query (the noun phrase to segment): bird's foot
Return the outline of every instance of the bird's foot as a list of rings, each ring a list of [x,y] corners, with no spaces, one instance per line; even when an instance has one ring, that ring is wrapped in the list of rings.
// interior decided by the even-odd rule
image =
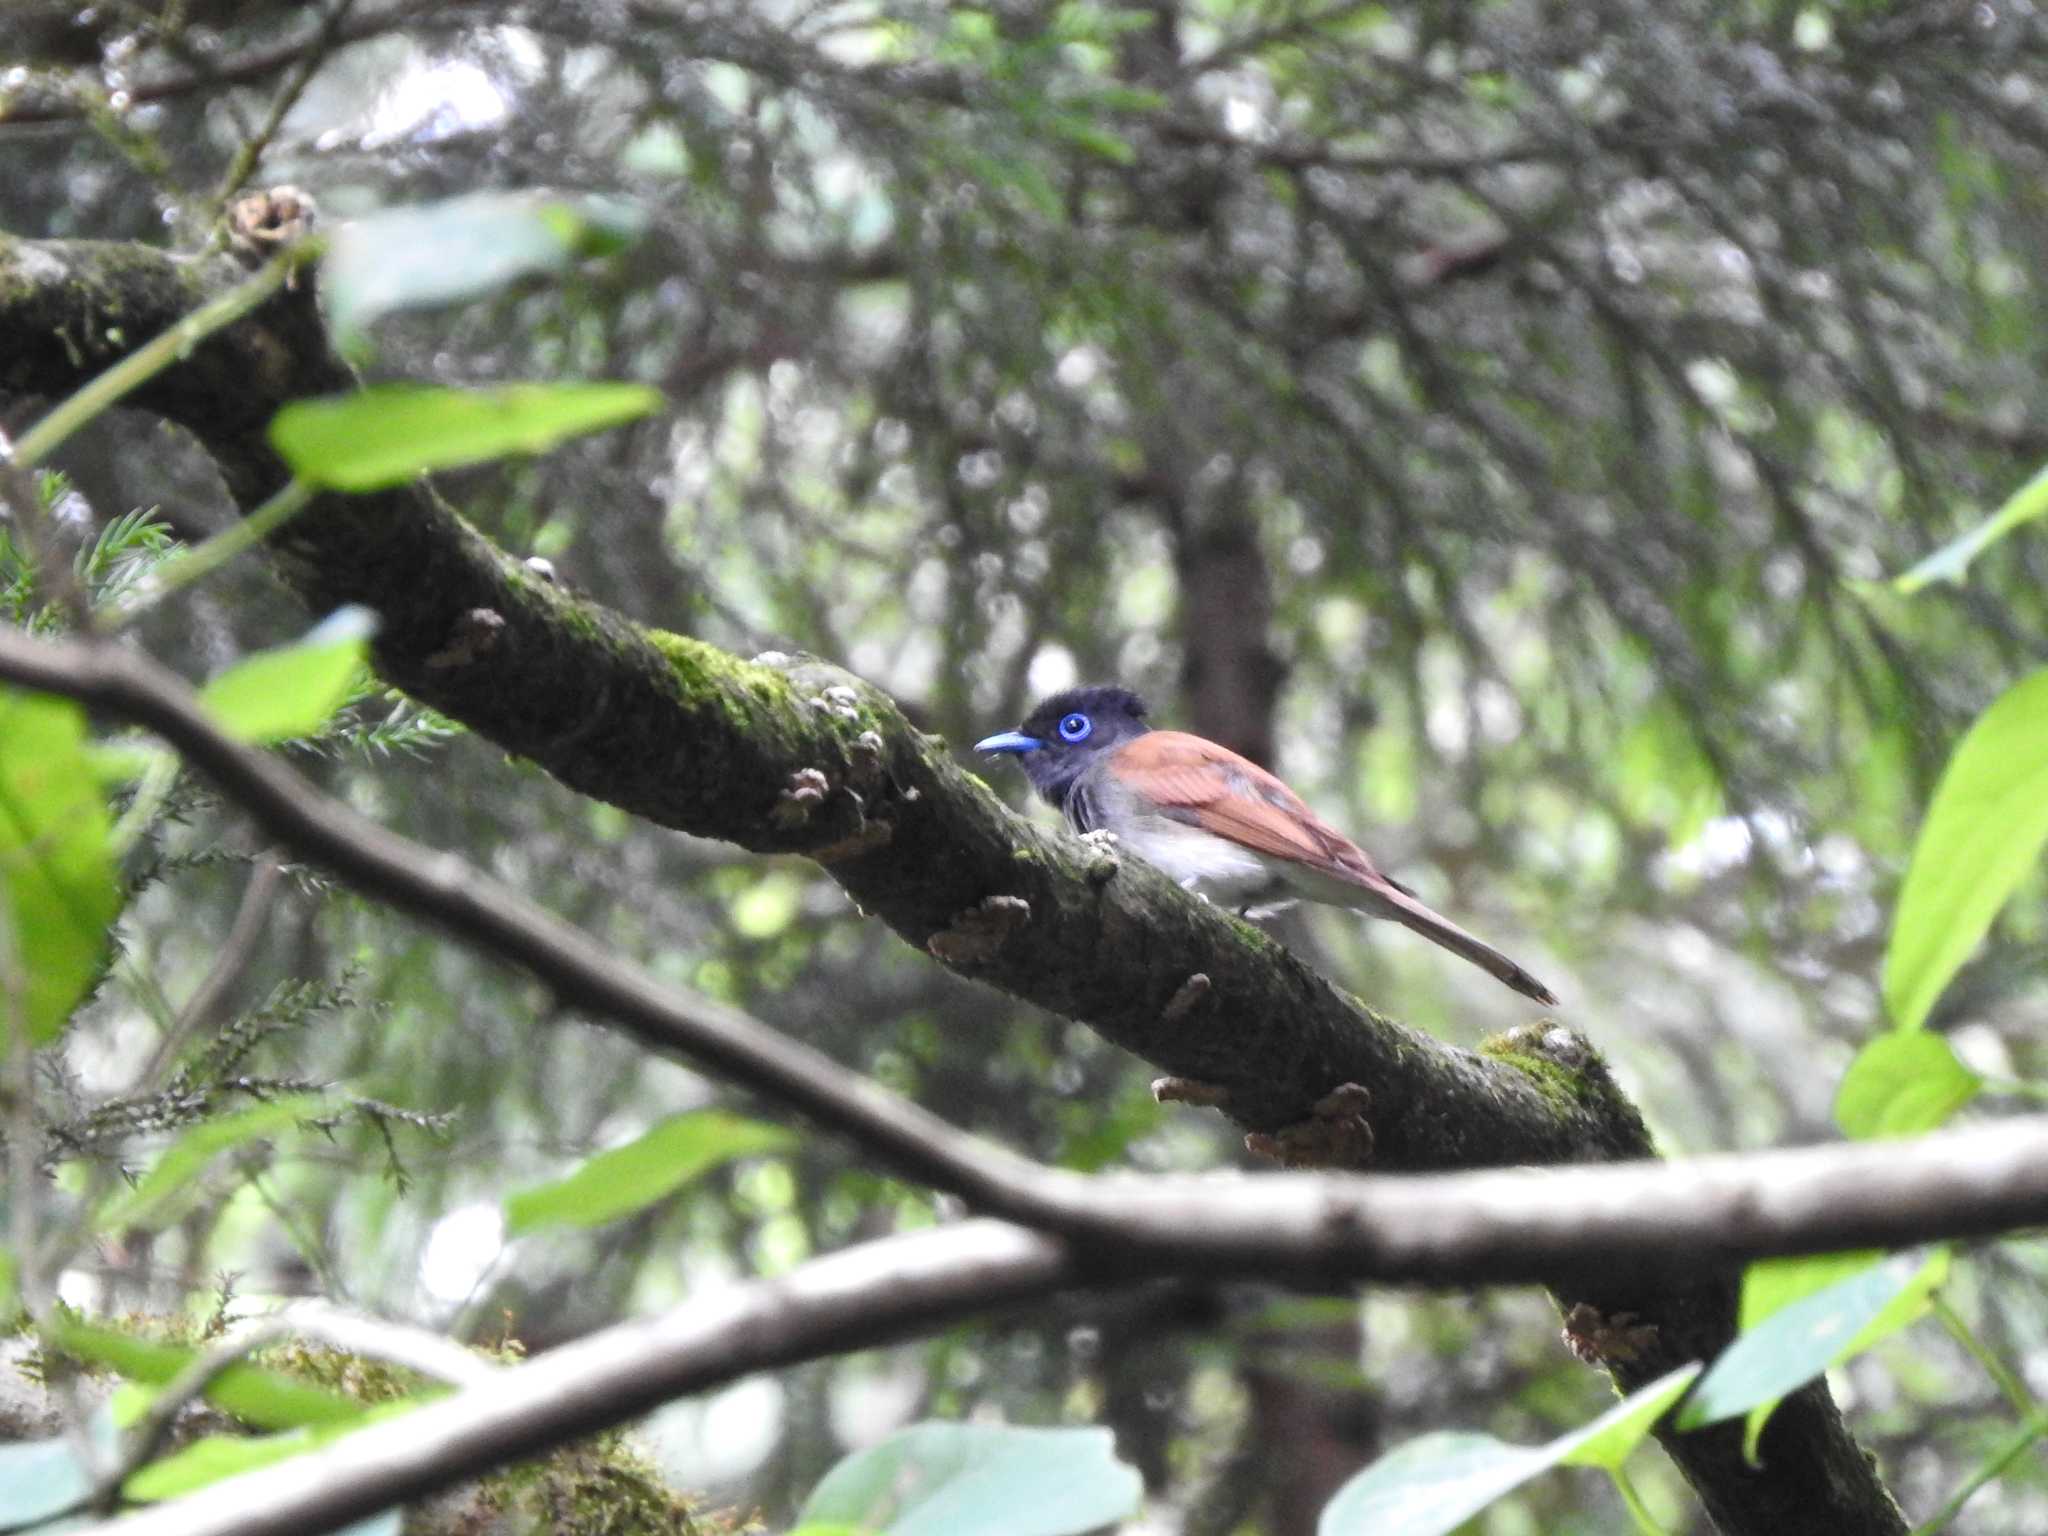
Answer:
[[[1255,1132],[1245,1136],[1247,1150],[1288,1167],[1324,1167],[1361,1168],[1371,1165],[1375,1140],[1366,1113],[1370,1106],[1369,1092],[1359,1084],[1345,1083],[1327,1093],[1315,1105],[1310,1118],[1270,1134]]]
[[[1080,840],[1094,852],[1085,872],[1090,882],[1098,886],[1106,883],[1119,872],[1120,863],[1116,855],[1120,840],[1114,832],[1103,827],[1080,834]]]
[[[1281,898],[1250,903],[1238,910],[1238,916],[1248,922],[1261,923],[1288,910],[1296,904],[1295,898]]]
[[[1658,1343],[1658,1330],[1655,1324],[1641,1322],[1639,1313],[1624,1310],[1608,1316],[1589,1304],[1581,1302],[1573,1305],[1566,1313],[1562,1331],[1563,1342],[1573,1355],[1584,1363],[1601,1366],[1634,1362]]]

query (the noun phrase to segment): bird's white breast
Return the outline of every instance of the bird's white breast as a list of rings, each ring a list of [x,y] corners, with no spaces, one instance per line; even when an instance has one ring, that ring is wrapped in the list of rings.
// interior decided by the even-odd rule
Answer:
[[[1119,839],[1136,855],[1167,873],[1170,877],[1220,903],[1230,906],[1242,897],[1271,889],[1285,879],[1277,861],[1195,826],[1160,815],[1131,817],[1119,827]]]

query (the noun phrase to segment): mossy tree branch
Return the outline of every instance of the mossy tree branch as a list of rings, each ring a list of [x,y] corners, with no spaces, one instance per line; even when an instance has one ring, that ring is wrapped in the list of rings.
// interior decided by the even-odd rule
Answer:
[[[271,542],[284,577],[315,611],[354,601],[382,614],[375,660],[386,679],[578,790],[657,823],[762,851],[816,858],[862,908],[954,970],[1086,1023],[1169,1072],[1222,1087],[1231,1117],[1262,1133],[1299,1123],[1334,1085],[1362,1084],[1373,1167],[1410,1171],[1635,1158],[1653,1153],[1641,1120],[1584,1041],[1563,1028],[1524,1028],[1485,1056],[1450,1047],[1362,1007],[1259,932],[1188,896],[1155,871],[1043,831],[1004,807],[940,742],[913,729],[888,697],[829,665],[804,658],[740,659],[690,637],[647,628],[535,577],[424,487],[322,501]],[[129,245],[0,239],[0,392],[63,395],[245,274],[231,257],[189,260]],[[198,436],[245,508],[259,504],[288,478],[262,436],[269,417],[285,400],[348,388],[349,374],[328,349],[305,282],[157,378],[134,399]],[[1745,1468],[1735,1427],[1665,1441],[1724,1531],[1903,1531],[1897,1509],[1818,1384],[1786,1403],[1765,1439],[1763,1470]],[[1655,1341],[1610,1367],[1626,1387],[1718,1350],[1733,1334],[1732,1277],[1717,1272],[1690,1286],[1588,1285],[1566,1299],[1655,1323]]]

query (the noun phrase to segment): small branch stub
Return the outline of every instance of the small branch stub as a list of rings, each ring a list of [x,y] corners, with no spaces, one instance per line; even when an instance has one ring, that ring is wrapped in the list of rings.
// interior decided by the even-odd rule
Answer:
[[[424,665],[437,670],[468,666],[497,648],[506,627],[506,621],[496,610],[486,607],[468,609],[458,622],[455,632],[446,646],[426,658]]]
[[[1229,1101],[1228,1086],[1177,1076],[1163,1076],[1153,1080],[1150,1086],[1155,1101],[1162,1104],[1176,1102],[1201,1107],[1220,1108]]]
[[[987,962],[999,951],[1012,932],[1030,920],[1030,904],[1022,898],[1009,895],[993,895],[956,916],[951,926],[930,936],[925,947],[936,957],[951,966],[969,966]]]
[[[1211,990],[1211,981],[1206,973],[1197,972],[1190,975],[1169,1000],[1161,1012],[1161,1021],[1165,1023],[1177,1022],[1193,1012],[1207,997]]]
[[[1565,1316],[1562,1331],[1563,1342],[1573,1355],[1586,1364],[1598,1366],[1635,1362],[1658,1343],[1658,1330],[1654,1324],[1641,1321],[1638,1313],[1631,1311],[1616,1312],[1610,1317],[1588,1303],[1579,1302],[1570,1307]]]
[[[806,767],[792,774],[772,813],[772,818],[779,827],[790,828],[804,824],[823,803],[830,791],[830,781],[824,772],[814,767]]]
[[[1316,1103],[1310,1118],[1270,1134],[1253,1132],[1244,1139],[1247,1150],[1291,1168],[1306,1167],[1362,1168],[1371,1164],[1375,1138],[1365,1115],[1371,1103],[1368,1091],[1359,1084],[1345,1083],[1332,1090]]]

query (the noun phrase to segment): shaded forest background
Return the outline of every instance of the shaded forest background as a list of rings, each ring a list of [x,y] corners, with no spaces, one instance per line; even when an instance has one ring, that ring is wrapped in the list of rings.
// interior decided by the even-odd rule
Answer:
[[[380,325],[366,375],[457,382],[603,376],[659,385],[666,413],[535,461],[444,476],[442,491],[495,540],[625,613],[748,653],[804,649],[851,666],[955,744],[1013,724],[1046,688],[1114,677],[1146,692],[1159,715],[1270,763],[1401,878],[1552,980],[1672,1153],[1823,1140],[1842,1065],[1879,1024],[1877,967],[1903,855],[1956,731],[2040,656],[2048,578],[2040,540],[2007,540],[1960,586],[1905,601],[1880,584],[1968,525],[2048,456],[2039,252],[2048,246],[2048,37],[2025,6],[1914,4],[919,4],[229,6],[13,8],[0,87],[0,225],[20,234],[198,244],[228,193],[252,181],[304,186],[330,219],[481,188],[603,190],[643,210],[645,237],[568,285]],[[582,1239],[500,1244],[500,1198],[721,1089],[595,1030],[536,1030],[545,994],[297,871],[222,1016],[263,1037],[252,1060],[411,1112],[293,1156],[90,1274],[96,1302],[162,1309],[232,1273],[241,1296],[308,1293],[534,1347],[934,1215],[934,1202],[811,1143],[716,1176],[693,1198]],[[1334,1485],[1392,1443],[1442,1425],[1541,1439],[1596,1412],[1606,1387],[1561,1351],[1539,1294],[1317,1296],[1185,1284],[764,1377],[665,1413],[653,1433],[680,1478],[779,1523],[845,1448],[921,1415],[1111,1424],[1170,1530],[1304,1532]],[[1070,1167],[1202,1168],[1245,1157],[1220,1118],[1153,1104],[1143,1062],[932,966],[862,919],[818,872],[647,827],[375,698],[357,745],[302,764],[377,819],[469,857],[653,969],[753,1013],[985,1136]],[[65,1050],[65,1088],[81,1106],[126,1087],[159,1034],[158,1004],[203,977],[252,880],[248,839],[192,794],[124,928],[121,976]],[[1961,1348],[1924,1328],[1848,1372],[1842,1395],[1909,1509],[1939,1501],[2010,1413]],[[1366,1001],[1463,1044],[1524,1018],[1489,981],[1405,936],[1315,912],[1282,930]],[[113,417],[65,453],[79,521],[145,508],[191,539],[234,516],[205,457],[156,422]],[[1972,1065],[1999,1077],[2040,1070],[2039,900],[2022,901],[1934,1018]],[[146,644],[197,676],[303,628],[305,614],[253,563],[149,619]],[[1983,1255],[1956,1299],[1985,1338],[2048,1390],[2042,1249],[2020,1242]],[[1517,1530],[1619,1530],[1607,1492],[1559,1481],[1523,1493]],[[1954,1529],[2018,1532],[2048,1524],[2042,1468],[2022,1462]],[[1683,1489],[1659,1466],[1644,1495],[1683,1529]]]

